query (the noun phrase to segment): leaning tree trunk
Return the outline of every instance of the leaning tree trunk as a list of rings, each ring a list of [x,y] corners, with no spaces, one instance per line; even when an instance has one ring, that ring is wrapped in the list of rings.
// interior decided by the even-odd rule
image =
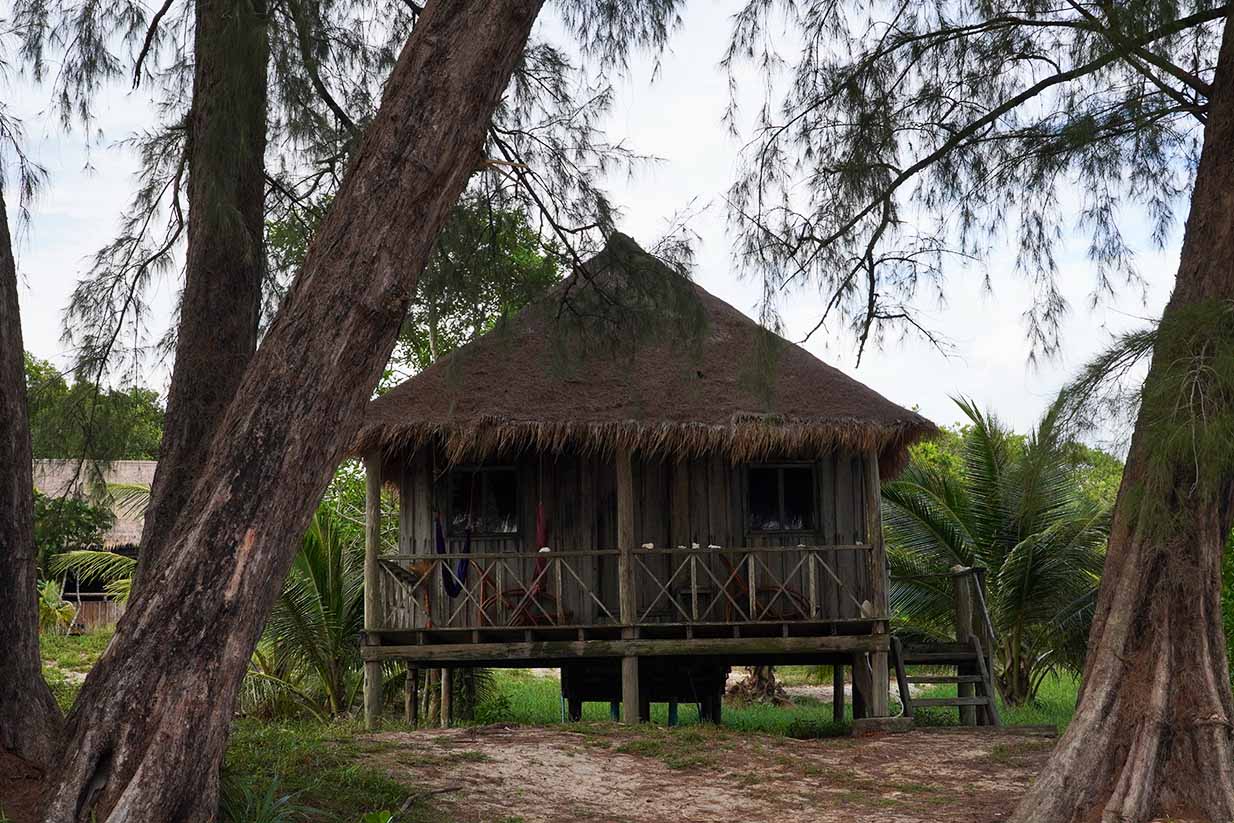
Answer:
[[[32,452],[24,368],[24,351],[18,300],[17,279],[4,201],[0,193],[0,468],[0,528],[0,748],[43,767],[49,762],[58,741],[61,719],[59,710],[42,676],[38,634],[37,575],[33,520]]]
[[[234,394],[256,348],[264,267],[264,154],[266,145],[268,33],[265,3],[258,0],[197,0],[195,13],[194,80],[187,146],[189,202],[184,286],[180,307],[175,360],[171,379],[162,441],[139,553],[136,579],[139,583],[161,559],[167,538],[204,462],[211,436]]]
[[[314,507],[355,433],[387,358],[437,233],[482,156],[483,137],[543,0],[434,0],[422,14],[386,86],[385,98],[309,251],[303,269],[253,360],[210,445],[207,459],[168,538],[165,560],[154,567],[107,650],[90,674],[68,719],[58,767],[48,780],[45,817],[49,823],[207,821],[216,812],[217,774],[234,700],[264,622]]]
[[[1234,162],[1234,23],[1227,19],[1175,289],[1164,312],[1116,507],[1080,699],[1073,721],[1014,817],[1018,823],[1055,823],[1096,820],[1140,823],[1156,816],[1221,821],[1234,820],[1234,755],[1231,693],[1220,606],[1222,552],[1231,522],[1234,482],[1229,439],[1234,407],[1230,359],[1234,343]]]

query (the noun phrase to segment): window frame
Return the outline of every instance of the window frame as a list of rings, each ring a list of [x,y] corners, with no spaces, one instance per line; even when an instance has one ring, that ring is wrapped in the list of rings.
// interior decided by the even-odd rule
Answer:
[[[816,534],[820,528],[820,517],[818,493],[818,467],[814,461],[775,461],[762,463],[752,463],[745,466],[743,474],[744,480],[743,501],[745,529],[748,534],[769,535],[798,534]],[[776,486],[779,522],[785,522],[785,492],[784,473],[785,469],[809,469],[810,475],[811,526],[803,528],[787,528],[769,529],[752,527],[750,497],[751,493],[750,476],[752,470],[776,470]]]
[[[482,531],[472,531],[471,539],[518,539],[523,534],[522,489],[517,466],[512,464],[500,465],[464,465],[451,467],[446,475],[444,493],[446,522],[445,535],[447,539],[463,539],[466,535],[465,530],[457,530],[454,524],[454,498],[453,491],[456,478],[461,479],[462,474],[480,474],[481,486],[478,494],[481,510],[489,485],[489,478],[492,474],[504,472],[509,474],[513,480],[514,494],[514,516],[515,530],[506,532]]]

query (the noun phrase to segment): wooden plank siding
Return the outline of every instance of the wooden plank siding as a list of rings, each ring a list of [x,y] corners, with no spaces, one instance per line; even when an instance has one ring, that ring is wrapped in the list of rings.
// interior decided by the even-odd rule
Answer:
[[[635,551],[635,596],[640,622],[652,625],[718,624],[750,621],[750,606],[768,623],[862,621],[861,600],[872,599],[867,506],[870,483],[878,480],[868,469],[866,456],[839,452],[807,463],[789,462],[813,467],[814,528],[790,531],[751,531],[748,511],[749,468],[716,456],[675,461],[635,454],[632,461],[635,545],[654,544],[655,552]],[[434,563],[431,578],[413,592],[388,567],[378,577],[390,625],[368,628],[380,631],[506,629],[519,624],[513,600],[534,581],[537,563],[536,510],[542,503],[548,528],[548,570],[538,595],[546,600],[544,620],[555,628],[614,626],[604,611],[618,611],[617,512],[615,467],[610,454],[526,455],[487,466],[511,466],[516,470],[518,531],[511,534],[473,536],[467,589],[455,599],[447,596],[441,562],[435,561],[434,517],[448,509],[450,471],[443,455],[422,450],[392,464],[400,491],[398,561],[405,569]],[[447,535],[447,554],[461,554],[466,543],[461,535]],[[767,547],[765,553],[739,551]],[[429,615],[422,607],[427,592]],[[737,609],[731,599],[744,598]]]

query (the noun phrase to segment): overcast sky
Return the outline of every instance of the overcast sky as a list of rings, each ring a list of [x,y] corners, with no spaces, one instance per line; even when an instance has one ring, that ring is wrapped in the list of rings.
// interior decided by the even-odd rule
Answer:
[[[1150,284],[1147,303],[1137,290],[1092,312],[1087,306],[1092,280],[1084,236],[1070,237],[1060,250],[1063,288],[1073,308],[1064,325],[1064,357],[1031,367],[1022,316],[1030,291],[1013,269],[1015,250],[1007,241],[996,247],[989,265],[995,292],[987,296],[980,286],[982,270],[949,269],[949,305],[929,308],[926,317],[950,336],[956,351],[949,359],[921,342],[895,343],[868,353],[857,370],[852,342],[839,329],[813,337],[806,348],[902,405],[915,406],[939,424],[957,421],[958,412],[948,396],[968,394],[1022,430],[1032,425],[1064,381],[1117,331],[1144,325],[1140,318],[1159,314],[1175,274],[1181,229],[1163,252],[1143,244],[1138,265]],[[651,59],[632,59],[629,75],[617,82],[617,101],[608,124],[611,139],[664,160],[629,179],[611,179],[610,191],[625,213],[621,228],[645,244],[661,236],[671,215],[693,202],[706,208],[691,224],[700,237],[694,278],[706,288],[749,314],[757,313],[758,284],[738,279],[726,230],[722,195],[735,175],[740,140],[731,139],[719,121],[729,98],[726,79],[717,66],[729,34],[727,15],[715,11],[736,5],[728,0],[694,0],[654,79]],[[87,267],[89,256],[114,236],[118,215],[130,195],[135,158],[112,144],[154,121],[146,100],[118,88],[99,109],[102,143],[87,153],[80,135],[65,135],[38,114],[46,105],[46,92],[12,79],[4,90],[13,112],[25,120],[31,154],[49,169],[49,184],[35,205],[32,222],[17,250],[22,283],[21,304],[26,348],[63,366],[69,356],[60,340],[62,312],[75,281]],[[781,308],[790,339],[798,340],[816,321],[823,301],[815,291],[795,291]],[[162,283],[154,297],[156,335],[170,310],[178,284]],[[1125,233],[1130,237],[1147,237],[1141,214],[1125,214]],[[152,376],[156,388],[164,389],[165,373]],[[758,80],[751,74],[748,92],[758,94]]]

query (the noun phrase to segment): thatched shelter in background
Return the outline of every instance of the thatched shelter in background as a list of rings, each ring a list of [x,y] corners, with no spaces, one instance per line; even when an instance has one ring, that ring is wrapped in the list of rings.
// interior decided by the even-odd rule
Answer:
[[[887,708],[887,574],[879,524],[879,480],[902,465],[907,447],[935,430],[931,423],[785,341],[639,249],[630,238],[615,234],[606,249],[551,294],[370,404],[356,447],[368,464],[371,498],[366,657],[371,669],[390,657],[425,666],[490,665],[560,666],[572,713],[586,700],[623,701],[629,718],[646,713],[649,701],[692,701],[717,718],[724,674],[733,663],[809,661],[853,666],[860,710],[881,716]],[[376,493],[384,481],[398,487],[400,508],[398,553],[379,557]]]

